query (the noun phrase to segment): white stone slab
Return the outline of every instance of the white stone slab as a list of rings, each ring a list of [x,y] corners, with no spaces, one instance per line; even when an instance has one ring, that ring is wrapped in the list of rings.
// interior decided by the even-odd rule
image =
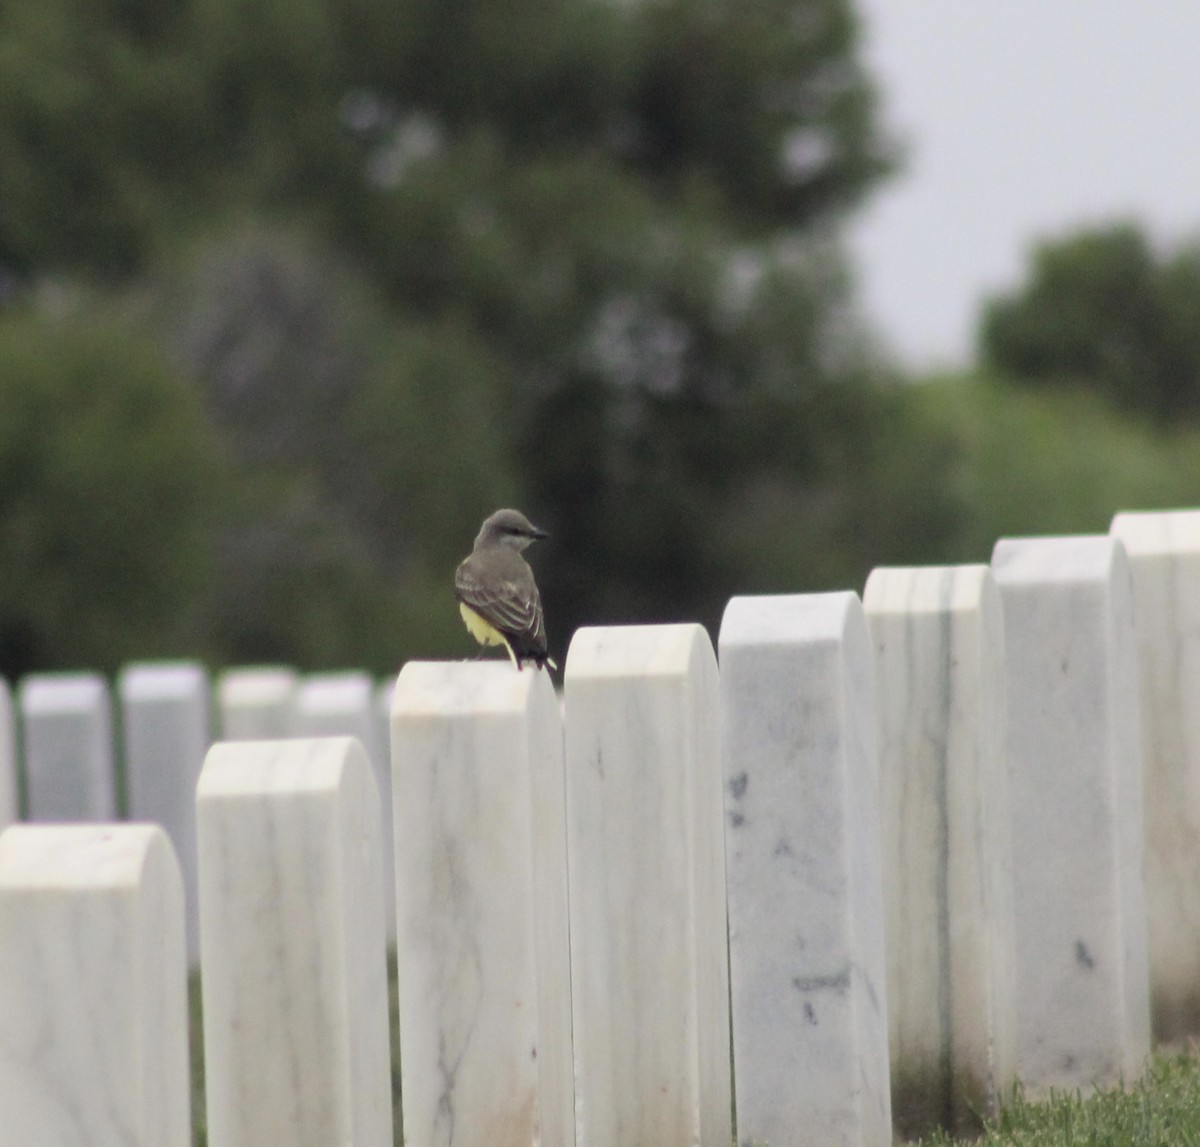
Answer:
[[[584,1147],[726,1147],[732,1140],[727,946],[718,678],[711,642],[698,624],[579,629],[573,637],[565,672],[566,748],[571,948],[579,1144]]]
[[[301,679],[295,695],[291,720],[291,735],[304,737],[355,736],[364,747],[371,765],[381,807],[381,834],[388,938],[394,940],[395,930],[394,852],[390,762],[383,726],[379,718],[375,682],[368,673],[356,671],[310,674]]]
[[[220,733],[223,740],[255,740],[283,738],[291,735],[294,700],[299,678],[295,671],[285,666],[260,666],[228,669],[219,677],[217,687]]]
[[[0,831],[19,819],[19,794],[17,772],[17,758],[12,695],[8,682],[0,678]]]
[[[516,673],[507,662],[410,662],[396,681],[392,714],[402,1089],[405,1143],[452,1147],[573,1147],[575,1143],[571,1043],[562,726],[549,675],[532,669]]]
[[[208,754],[198,787],[202,977],[209,1147],[321,1147],[352,1142],[357,1147],[390,1147],[392,1138],[389,1037],[378,798],[364,750],[353,738],[217,743]]]
[[[29,816],[31,821],[92,821],[112,819],[116,813],[111,712],[108,685],[100,675],[90,673],[36,674],[22,680],[17,694],[21,715]]]
[[[938,1124],[961,1134],[979,1130],[978,1115],[995,1113],[997,1098],[1008,1093],[1016,1079],[1015,962],[1005,716],[1003,622],[998,591],[987,565],[879,569],[868,578],[862,601],[874,645],[880,764],[889,1037],[894,1125],[906,1139],[929,1134]]]
[[[1122,540],[1130,561],[1141,690],[1146,839],[1146,871],[1153,1033],[1160,1041],[1200,1035],[1200,611],[1200,511],[1121,513],[1112,520],[1111,533]]]
[[[1149,1006],[1143,854],[1142,768],[1130,574],[1123,544],[1107,536],[1000,539],[991,561],[1004,609],[1016,933],[1019,1072],[1028,1089],[1086,1089],[1140,1077],[1149,1049]]]
[[[168,837],[156,825],[15,825],[0,836],[0,1147],[191,1147],[183,889]]]
[[[118,677],[118,690],[121,706],[126,785],[130,819],[162,824],[170,837],[182,872],[185,892],[189,959],[194,962],[199,953],[195,798],[195,789],[211,738],[210,688],[207,676],[201,665],[184,661],[130,664]]]
[[[854,593],[732,598],[719,632],[734,1043],[739,1143],[791,1147],[890,1147],[892,1137],[889,1084],[877,752],[871,646],[861,604]]]

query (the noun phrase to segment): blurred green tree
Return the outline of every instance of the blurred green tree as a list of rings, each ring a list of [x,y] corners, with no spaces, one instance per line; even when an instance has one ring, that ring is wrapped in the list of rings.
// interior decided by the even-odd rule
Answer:
[[[864,389],[879,372],[855,315],[837,233],[841,220],[894,165],[895,151],[880,129],[874,90],[860,62],[853,0],[478,0],[466,6],[445,0],[304,0],[286,5],[217,0],[150,6],[94,0],[80,26],[74,0],[12,0],[0,12],[0,85],[0,135],[14,210],[0,218],[0,263],[25,275],[145,276],[167,305],[146,308],[241,464],[256,474],[255,511],[221,545],[237,609],[214,627],[245,657],[247,645],[306,661],[371,644],[369,616],[399,618],[427,643],[451,640],[431,611],[455,621],[449,597],[434,597],[487,511],[514,500],[556,535],[536,557],[557,649],[579,622],[688,616],[715,622],[730,591],[783,582],[799,589],[860,572],[873,527],[889,531],[889,554],[945,527],[953,507],[905,505],[863,460],[893,458]],[[361,621],[334,610],[304,638],[299,598],[339,588]],[[885,522],[871,507],[882,498],[896,510]],[[833,547],[813,529],[841,531]]]
[[[0,673],[12,678],[34,669],[82,665],[111,670],[130,656],[175,656],[205,648],[198,603],[211,579],[213,525],[218,519],[223,487],[218,447],[201,414],[194,392],[167,368],[155,345],[114,329],[20,313],[0,318],[0,578]]]
[[[232,230],[205,237],[153,280],[139,308],[161,335],[179,369],[196,382],[204,407],[238,465],[238,494],[223,522],[211,627],[226,660],[275,659],[322,668],[357,662],[388,673],[397,667],[397,632],[404,634],[405,656],[444,652],[461,633],[447,578],[491,498],[509,498],[517,485],[508,468],[509,432],[496,401],[496,359],[467,328],[398,319],[383,307],[371,285],[320,241],[286,228],[243,222]]]
[[[347,187],[336,225],[410,313],[467,323],[506,365],[494,374],[525,506],[555,537],[535,558],[548,602],[551,644],[559,646],[580,623],[689,617],[715,623],[729,592],[767,580],[757,567],[790,565],[794,587],[822,576],[798,528],[808,504],[855,480],[826,470],[838,450],[817,436],[850,437],[864,429],[866,412],[846,421],[832,413],[856,405],[844,392],[873,371],[861,352],[835,232],[838,221],[890,167],[893,153],[879,133],[872,90],[856,58],[856,28],[849,3],[728,3],[703,0],[564,6],[544,1],[517,5],[481,3],[450,15],[441,4],[420,5],[391,36],[421,45],[413,68],[374,72],[353,106],[369,179]],[[739,530],[747,503],[768,477],[788,545]],[[390,42],[378,28],[362,45],[365,59]]]
[[[491,177],[525,163],[542,183],[562,164],[578,172],[580,158],[602,159],[663,203],[709,205],[725,216],[734,233],[807,227],[854,204],[891,165],[892,151],[879,134],[874,92],[857,57],[857,24],[850,0],[649,0],[623,5],[601,0],[410,0],[304,0],[274,5],[236,0],[92,0],[10,0],[0,10],[0,199],[0,261],[23,272],[75,270],[118,272],[138,266],[165,232],[205,209],[237,202],[322,209],[399,285],[423,265],[412,285],[422,289],[458,267],[425,258],[432,251],[468,253],[494,208]]]
[[[1185,425],[1167,432],[1142,416],[1130,417],[1092,388],[1063,386],[1041,390],[1013,386],[1010,377],[976,372],[919,380],[895,396],[906,410],[908,426],[900,438],[917,459],[942,452],[946,464],[937,467],[944,497],[962,510],[955,524],[940,541],[927,546],[924,561],[989,561],[993,545],[1000,536],[1107,532],[1115,512],[1200,504],[1200,427]]]
[[[210,173],[213,142],[208,128],[200,63],[189,45],[190,5],[169,0],[99,0],[95,2],[14,0],[0,6],[0,198],[0,271],[10,278],[81,272],[106,277],[127,275],[142,265],[155,237],[186,216],[185,198],[192,202]]]
[[[1088,386],[1128,410],[1147,412],[1161,422],[1200,416],[1200,244],[1186,244],[1170,255],[1158,255],[1141,226],[1130,222],[1081,231],[1037,246],[1027,281],[1013,293],[991,299],[984,308],[979,335],[982,359],[988,367],[1021,383],[1041,387]]]

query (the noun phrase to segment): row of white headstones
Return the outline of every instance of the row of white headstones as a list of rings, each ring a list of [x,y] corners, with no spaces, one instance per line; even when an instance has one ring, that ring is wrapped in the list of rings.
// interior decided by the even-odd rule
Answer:
[[[875,570],[860,599],[854,592],[732,599],[719,632],[720,673],[707,633],[693,625],[580,629],[571,643],[560,701],[546,674],[497,662],[408,663],[390,696],[390,766],[377,775],[360,737],[333,737],[331,709],[374,722],[379,708],[362,677],[312,725],[284,678],[246,674],[218,686],[225,739],[208,749],[206,679],[196,667],[130,669],[119,683],[130,808],[170,829],[143,824],[16,824],[0,835],[0,1144],[188,1144],[185,885],[198,889],[208,1131],[210,1147],[392,1143],[385,962],[387,879],[394,873],[404,1136],[410,1147],[722,1147],[736,1140],[775,1147],[890,1144],[894,1125],[965,1124],[1019,1078],[1031,1089],[1103,1086],[1141,1073],[1156,1035],[1193,1030],[1200,989],[1200,512],[1119,514],[1109,535],[1001,540],[989,566]],[[92,821],[112,808],[54,806],[111,784],[94,765],[109,735],[103,685],[40,678],[17,691],[30,813]],[[262,740],[268,708],[295,739]],[[386,859],[384,824],[394,828],[394,867]]]
[[[126,667],[117,677],[115,704],[105,677],[93,672],[34,674],[21,680],[14,699],[7,683],[0,679],[0,829],[18,819],[18,758],[23,768],[26,819],[33,822],[103,822],[115,819],[121,802],[125,819],[157,823],[166,828],[184,878],[189,962],[198,957],[196,812],[195,789],[206,754],[214,740],[257,740],[350,735],[362,742],[384,807],[390,805],[390,768],[387,751],[389,710],[395,678],[379,683],[365,671],[301,674],[283,665],[227,669],[213,683],[202,664],[178,661],[137,663]],[[386,872],[392,871],[391,820],[382,818]],[[394,899],[388,876],[388,938],[394,938]],[[124,773],[118,782],[117,762]]]

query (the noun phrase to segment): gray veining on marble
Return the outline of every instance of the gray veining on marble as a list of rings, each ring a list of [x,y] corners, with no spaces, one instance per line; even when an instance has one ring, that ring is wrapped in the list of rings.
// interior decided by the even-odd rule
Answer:
[[[355,736],[367,752],[381,805],[381,839],[383,855],[387,934],[390,941],[395,939],[394,857],[391,772],[385,727],[379,719],[375,681],[368,673],[357,671],[310,674],[302,678],[295,694],[291,722],[291,734],[295,736]]]
[[[1149,1010],[1143,834],[1142,760],[1130,573],[1124,545],[1109,536],[1000,539],[991,560],[1004,610],[1016,934],[1019,1073],[1030,1089],[1092,1087],[1140,1077],[1149,1051]]]
[[[149,821],[162,825],[170,836],[182,873],[186,898],[189,959],[194,963],[199,954],[195,789],[211,738],[211,703],[208,676],[199,664],[187,662],[146,662],[126,666],[117,682],[121,707],[126,786],[130,819]]]
[[[332,1147],[390,1147],[392,1140],[391,1086],[382,877],[378,799],[364,749],[352,738],[217,743],[208,753],[197,791],[199,843],[202,980],[209,1147]]]
[[[397,932],[405,1143],[421,1147],[575,1147],[571,1033],[562,723],[549,675],[531,668],[516,673],[508,662],[473,662],[409,662],[400,673],[393,695],[391,740],[396,848]]]
[[[13,825],[0,836],[0,1147],[191,1147],[183,890],[178,867],[166,834],[152,825]]]
[[[17,775],[17,758],[12,695],[8,682],[0,678],[0,830],[17,821],[19,814],[19,795]]]
[[[1015,962],[1005,715],[1003,622],[998,592],[988,566],[877,568],[865,584],[864,606],[874,645],[880,757],[892,1098],[896,1129],[912,1139],[940,1125],[965,1133],[978,1128],[978,1113],[989,1114],[1016,1079]]]
[[[1110,532],[1122,540],[1130,560],[1141,689],[1146,815],[1146,871],[1153,1030],[1157,1040],[1200,1035],[1200,510],[1117,514]]]
[[[580,628],[571,643],[565,674],[568,837],[579,1147],[727,1147],[731,1140],[728,978],[720,758],[719,684],[711,642],[700,625]]]
[[[294,670],[285,666],[254,666],[227,669],[218,679],[216,692],[220,737],[225,740],[260,740],[288,737],[292,731],[293,707],[299,677]]]
[[[876,721],[871,644],[861,604],[852,592],[770,597],[734,597],[726,607],[719,640],[724,758],[733,1021],[739,1144],[767,1142],[773,1147],[888,1147],[892,1140],[888,1056]]]
[[[28,676],[21,681],[17,695],[23,730],[24,760],[30,821],[95,821],[111,819],[116,813],[111,709],[107,682],[94,673],[53,673]]]

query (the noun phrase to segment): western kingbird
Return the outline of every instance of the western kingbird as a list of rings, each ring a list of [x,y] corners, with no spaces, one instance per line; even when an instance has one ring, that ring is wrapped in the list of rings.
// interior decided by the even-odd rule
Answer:
[[[547,664],[557,669],[555,662],[548,657],[541,599],[531,568],[522,556],[522,551],[535,540],[549,536],[514,509],[501,509],[485,520],[475,540],[472,553],[456,569],[455,587],[461,615],[470,634],[482,645],[503,645],[516,668],[521,671],[524,660],[533,660],[539,669]]]

